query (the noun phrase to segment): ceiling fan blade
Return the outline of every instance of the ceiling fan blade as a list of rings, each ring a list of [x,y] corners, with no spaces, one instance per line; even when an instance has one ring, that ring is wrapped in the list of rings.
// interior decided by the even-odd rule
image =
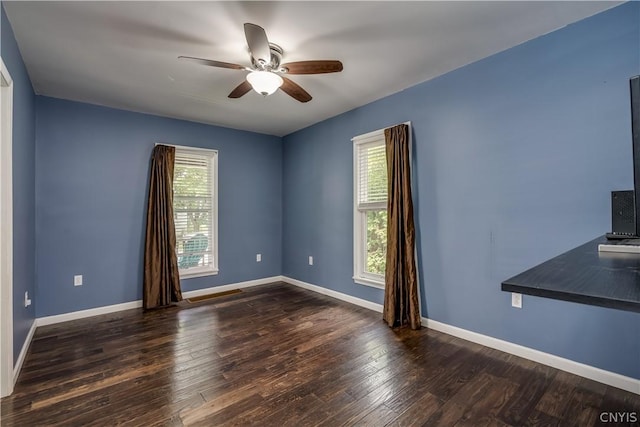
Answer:
[[[248,68],[237,64],[230,63],[211,60],[193,57],[183,56],[179,56],[178,59],[188,60],[194,62],[204,65],[222,68],[242,70],[246,70]]]
[[[240,98],[252,89],[252,87],[249,83],[248,81],[244,80],[241,84],[236,87],[228,96],[230,98]]]
[[[307,61],[293,62],[281,65],[281,68],[285,68],[288,74],[316,74],[340,72],[343,70],[343,65],[340,61],[334,60],[311,60]]]
[[[250,52],[253,58],[258,61],[261,60],[267,65],[271,60],[271,53],[268,40],[264,29],[257,25],[249,23],[245,23],[244,26],[245,35]]]
[[[283,84],[280,88],[281,89],[290,96],[299,101],[305,103],[311,100],[312,96],[296,83],[286,77],[282,76]]]

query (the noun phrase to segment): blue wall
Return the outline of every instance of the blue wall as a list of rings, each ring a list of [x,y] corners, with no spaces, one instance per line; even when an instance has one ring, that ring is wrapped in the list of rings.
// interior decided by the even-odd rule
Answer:
[[[429,318],[640,379],[640,314],[525,296],[522,310],[510,308],[510,295],[499,289],[503,280],[610,230],[610,190],[633,188],[628,78],[640,73],[640,2],[621,6],[378,101],[284,137],[283,275],[376,302],[382,303],[382,291],[353,283],[352,137],[401,122],[412,120],[414,144],[414,199],[423,314]],[[314,266],[308,266],[307,256],[314,255]]]
[[[5,14],[4,8],[0,7],[1,19],[0,54],[13,81],[13,145],[12,149],[13,163],[13,306],[13,343],[14,363],[16,362],[35,317],[34,305],[24,308],[25,290],[33,298],[35,291],[35,122],[35,97],[31,83],[15,40],[12,28]]]
[[[156,142],[180,145],[217,149],[219,157],[219,275],[181,281],[183,291],[279,275],[281,271],[282,201],[282,147],[281,138],[77,103],[39,96],[37,100],[36,195],[36,219],[38,268],[36,312],[39,317],[142,299],[142,265],[150,154]],[[74,274],[84,275],[84,286],[73,287]],[[255,263],[255,253],[262,253],[262,263]]]

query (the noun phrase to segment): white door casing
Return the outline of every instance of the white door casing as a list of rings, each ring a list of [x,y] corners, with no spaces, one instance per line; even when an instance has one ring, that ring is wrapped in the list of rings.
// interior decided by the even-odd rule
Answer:
[[[0,396],[7,396],[12,393],[14,384],[13,371],[13,250],[13,209],[12,186],[12,131],[13,109],[13,82],[6,66],[0,56]]]

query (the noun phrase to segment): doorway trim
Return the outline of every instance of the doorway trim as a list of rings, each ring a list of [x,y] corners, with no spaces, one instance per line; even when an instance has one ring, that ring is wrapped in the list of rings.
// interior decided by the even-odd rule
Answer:
[[[8,70],[0,56],[0,397],[9,396],[13,391],[14,382],[13,367],[13,227],[12,154],[13,94],[13,82]]]

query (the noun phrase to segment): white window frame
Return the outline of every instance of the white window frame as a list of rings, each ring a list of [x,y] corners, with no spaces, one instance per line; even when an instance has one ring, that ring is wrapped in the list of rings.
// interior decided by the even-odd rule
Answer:
[[[210,226],[213,233],[212,246],[213,265],[202,267],[198,269],[179,270],[180,275],[180,279],[184,279],[214,275],[217,275],[219,271],[218,232],[218,150],[167,144],[162,144],[175,147],[176,152],[189,153],[209,157],[211,170],[210,175],[212,182],[212,211],[210,217],[211,222]]]
[[[365,272],[366,258],[366,210],[360,210],[358,207],[358,195],[360,174],[358,160],[358,148],[363,145],[372,144],[380,144],[386,147],[386,142],[384,132],[386,128],[382,128],[362,135],[357,136],[351,139],[353,143],[353,161],[354,193],[353,201],[354,223],[354,252],[353,256],[354,268],[354,272],[353,279],[355,283],[381,289],[385,288],[385,277],[382,275],[373,274]],[[403,122],[409,127],[409,155],[411,160],[412,142],[411,121]],[[386,202],[381,203],[373,203],[369,204],[369,208],[378,209],[381,207],[387,208]]]
[[[384,288],[385,279],[383,275],[373,274],[365,271],[366,261],[366,238],[367,234],[366,225],[366,214],[368,210],[372,210],[387,209],[387,201],[367,204],[368,209],[359,209],[358,204],[358,193],[360,186],[360,181],[359,158],[358,156],[359,148],[366,145],[373,146],[385,145],[384,129],[380,129],[369,133],[352,138],[353,146],[353,156],[354,190],[353,206],[354,218],[354,251],[353,255],[354,267],[354,272],[353,279],[355,283],[378,288]]]

